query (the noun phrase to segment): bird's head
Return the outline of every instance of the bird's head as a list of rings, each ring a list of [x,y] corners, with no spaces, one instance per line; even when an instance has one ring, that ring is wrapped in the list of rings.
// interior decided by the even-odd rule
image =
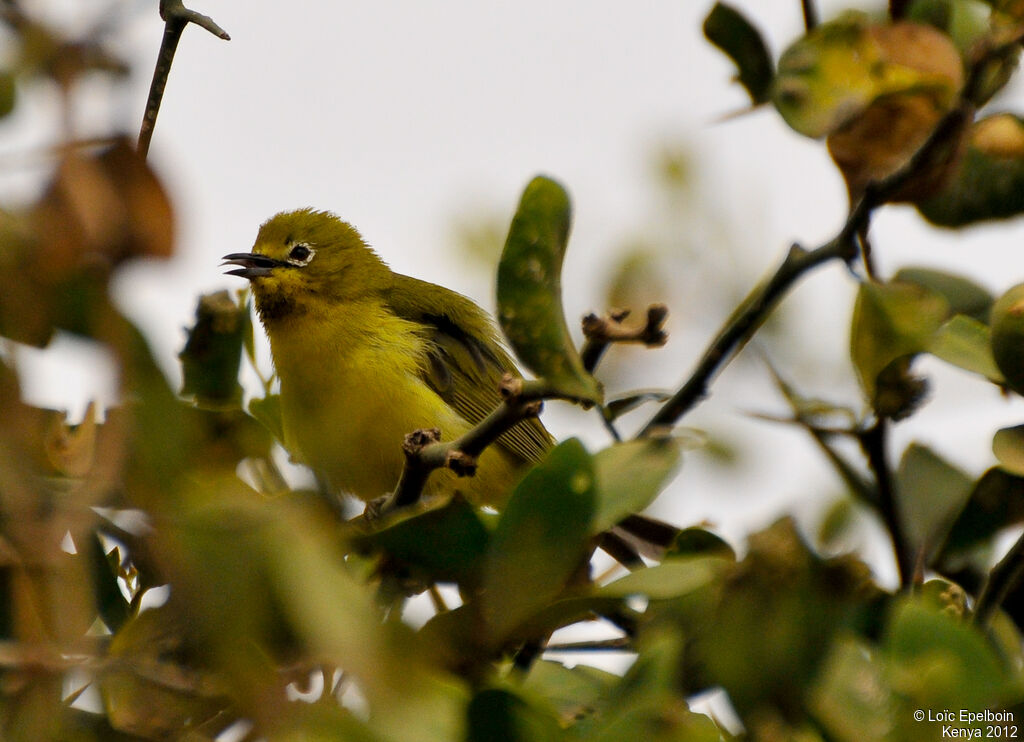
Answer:
[[[278,214],[261,225],[251,253],[231,253],[223,258],[226,265],[237,266],[227,272],[250,280],[260,316],[266,321],[347,301],[379,290],[385,286],[390,275],[389,269],[364,241],[356,229],[331,213],[307,208]]]

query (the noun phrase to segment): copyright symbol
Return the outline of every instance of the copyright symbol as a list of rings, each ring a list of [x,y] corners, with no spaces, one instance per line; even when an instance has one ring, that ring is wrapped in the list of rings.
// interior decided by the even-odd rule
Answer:
[[[914,712],[914,719],[919,722],[925,720],[925,712],[919,709]]]

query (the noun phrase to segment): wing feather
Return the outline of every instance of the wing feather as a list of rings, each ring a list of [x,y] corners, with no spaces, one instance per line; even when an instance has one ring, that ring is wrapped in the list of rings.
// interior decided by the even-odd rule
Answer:
[[[501,401],[499,387],[504,373],[518,374],[515,364],[497,340],[497,330],[489,316],[471,300],[453,291],[404,275],[394,274],[394,284],[386,299],[396,315],[423,326],[428,345],[426,362],[421,370],[425,383],[468,422],[475,425],[484,419]],[[519,423],[498,439],[497,444],[525,463],[537,461],[551,447],[553,440],[540,421],[534,418]]]

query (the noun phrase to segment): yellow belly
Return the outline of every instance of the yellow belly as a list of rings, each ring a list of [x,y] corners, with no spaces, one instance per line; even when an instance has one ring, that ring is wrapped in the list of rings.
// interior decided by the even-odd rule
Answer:
[[[300,321],[271,333],[272,349],[281,383],[281,405],[286,447],[295,459],[310,466],[334,489],[369,501],[393,490],[404,465],[403,440],[406,434],[421,428],[440,428],[443,441],[461,436],[471,426],[429,388],[419,375],[423,343],[412,324],[392,316],[363,317],[357,325],[347,311],[345,327]],[[424,494],[428,497],[458,491],[477,503],[499,503],[518,476],[518,465],[502,449],[491,448],[481,457],[476,477],[458,478],[449,470],[432,473]],[[373,333],[352,333],[351,327],[373,328]]]

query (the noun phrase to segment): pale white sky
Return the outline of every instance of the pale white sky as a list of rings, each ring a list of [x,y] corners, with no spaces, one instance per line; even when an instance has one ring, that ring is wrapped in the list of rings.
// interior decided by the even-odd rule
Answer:
[[[218,268],[220,255],[248,249],[260,223],[277,211],[308,205],[332,210],[353,223],[395,269],[451,286],[489,306],[494,286],[478,272],[462,271],[450,248],[453,221],[483,209],[511,214],[523,185],[539,171],[566,183],[575,203],[575,226],[565,273],[566,306],[570,319],[600,305],[598,281],[610,250],[641,223],[651,198],[645,163],[659,143],[686,144],[698,164],[692,234],[709,233],[704,215],[726,223],[732,239],[746,246],[740,272],[752,278],[774,267],[791,241],[814,245],[835,233],[845,214],[845,191],[822,146],[787,130],[770,109],[723,123],[721,117],[745,104],[742,89],[729,83],[731,65],[701,37],[700,24],[712,1],[523,0],[516,2],[382,0],[344,3],[255,0],[195,0],[191,7],[210,15],[233,36],[229,43],[190,27],[180,44],[151,150],[151,160],[172,193],[179,222],[179,255],[168,264],[138,265],[125,271],[116,284],[123,307],[145,328],[171,374],[199,292],[239,285]],[[657,512],[685,524],[708,517],[730,538],[769,521],[784,503],[816,502],[839,486],[801,435],[749,420],[746,411],[783,410],[760,373],[728,370],[691,424],[729,431],[745,448],[746,462],[736,472],[722,473],[694,453]],[[998,292],[1024,278],[1020,221],[956,234],[923,228],[912,211],[901,207],[879,215],[873,233],[883,272],[913,261],[961,270]],[[974,474],[992,463],[988,437],[996,425],[1021,422],[1024,405],[1000,399],[992,387],[929,363],[936,371],[933,404],[896,431],[897,444],[920,438]],[[824,364],[786,369],[814,393],[857,405],[856,389],[843,363],[854,282],[837,266],[810,277],[793,298],[795,331]],[[115,93],[93,84],[82,91],[81,133],[116,125],[136,132],[162,30],[154,1],[115,3],[124,20],[112,35],[117,47],[136,64],[130,87]],[[81,368],[102,366],[102,353],[65,340],[85,366],[60,353],[20,352],[27,395],[37,403],[77,410],[93,395],[110,400],[114,383]],[[12,120],[0,123],[0,157],[53,140],[53,97],[32,96]],[[671,386],[683,379],[710,331],[682,331],[647,365],[644,386]],[[762,27],[776,56],[801,30],[798,0],[736,1]],[[25,6],[48,10],[74,24],[94,18],[106,2],[34,0]],[[553,410],[547,419],[558,434],[581,433],[595,447],[606,443],[592,419]],[[9,202],[30,192],[31,178],[22,170],[0,171],[0,192]],[[1019,84],[1002,106],[1024,108]],[[725,310],[710,306],[705,325],[717,324]],[[891,566],[883,556],[877,569],[891,578]]]

